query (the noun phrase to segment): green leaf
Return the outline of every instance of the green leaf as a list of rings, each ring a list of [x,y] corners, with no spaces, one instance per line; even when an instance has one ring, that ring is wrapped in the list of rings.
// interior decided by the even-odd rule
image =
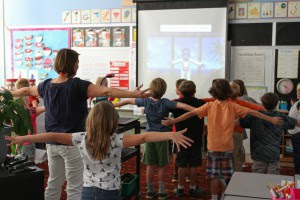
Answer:
[[[14,99],[13,98],[13,97],[10,91],[6,90],[2,91],[0,91],[0,96],[4,97],[3,98],[3,103],[6,103]]]

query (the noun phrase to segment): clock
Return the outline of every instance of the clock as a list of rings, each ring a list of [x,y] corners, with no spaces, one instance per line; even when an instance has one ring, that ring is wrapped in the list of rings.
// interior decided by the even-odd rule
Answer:
[[[281,79],[277,82],[277,86],[276,86],[279,93],[282,94],[286,94],[284,95],[291,93],[294,87],[294,85],[292,81],[290,79],[284,78],[285,79]]]

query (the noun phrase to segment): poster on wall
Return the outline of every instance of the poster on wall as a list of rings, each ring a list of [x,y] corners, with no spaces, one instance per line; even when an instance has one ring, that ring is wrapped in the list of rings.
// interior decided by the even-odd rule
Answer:
[[[260,3],[248,3],[248,18],[251,19],[255,19],[260,18],[260,5],[261,7]]]
[[[84,24],[90,24],[91,22],[91,14],[90,10],[82,10],[81,17],[81,22]]]
[[[12,64],[11,73],[14,78],[24,77],[29,78],[33,78],[37,79],[42,80],[46,78],[53,78],[57,76],[57,73],[53,69],[54,59],[58,51],[63,48],[70,48],[70,34],[71,30],[68,28],[27,28],[25,29],[11,29],[12,58]]]
[[[101,47],[110,47],[110,41],[111,29],[109,28],[103,27],[105,28],[101,28],[97,30],[98,34],[98,46]]]
[[[72,22],[72,15],[71,17],[72,14],[71,13],[73,12],[69,11],[63,11],[62,16],[62,24],[71,24]]]
[[[239,3],[241,4],[236,4],[236,19],[245,19],[247,18],[248,10],[248,4],[244,3]]]
[[[112,29],[113,43],[113,47],[124,47],[129,46],[129,28],[127,27],[116,27]]]
[[[261,6],[261,18],[272,18],[274,14],[274,13],[273,9],[274,11],[273,4],[274,6],[273,2],[269,3],[262,3]]]
[[[97,47],[98,45],[97,38],[97,34],[96,30],[95,30],[92,28],[89,28],[85,29],[85,47]]]
[[[116,23],[122,22],[121,21],[121,9],[111,9],[111,22]]]
[[[136,11],[137,13],[136,8],[132,8],[132,22],[135,23],[136,21]]]
[[[112,73],[115,75],[114,78],[111,78],[110,83],[110,87],[118,88],[119,89],[128,90],[129,88],[129,62],[127,61],[111,61],[110,64],[110,73]]]
[[[76,29],[72,29],[72,46],[75,47],[84,47],[85,36],[85,32],[84,29],[80,28],[74,28]]]
[[[275,2],[275,12],[274,17],[277,18],[287,17],[287,2]]]
[[[72,13],[72,24],[80,24],[81,22],[81,10],[73,10]]]
[[[122,0],[122,7],[127,7],[134,6],[137,4],[132,2],[134,1],[132,0]]]
[[[127,23],[131,22],[132,19],[131,14],[132,10],[131,12],[131,8],[122,8],[122,22]]]
[[[288,4],[288,17],[300,17],[300,2],[298,1],[289,1]]]
[[[228,4],[228,19],[235,19],[235,4]]]
[[[110,9],[103,9],[105,10],[101,10],[101,23],[110,23],[111,21],[111,16]]]
[[[95,23],[93,24],[97,23],[101,23],[101,10],[97,9],[93,9],[95,10],[91,10],[91,23]]]

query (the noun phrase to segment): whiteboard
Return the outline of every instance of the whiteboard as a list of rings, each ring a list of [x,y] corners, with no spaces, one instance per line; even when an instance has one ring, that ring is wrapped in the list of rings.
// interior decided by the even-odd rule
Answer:
[[[246,86],[252,86],[267,87],[267,92],[274,92],[274,87],[275,65],[275,49],[272,47],[253,46],[251,47],[231,47],[231,52],[230,75],[230,80],[239,79],[243,80]]]

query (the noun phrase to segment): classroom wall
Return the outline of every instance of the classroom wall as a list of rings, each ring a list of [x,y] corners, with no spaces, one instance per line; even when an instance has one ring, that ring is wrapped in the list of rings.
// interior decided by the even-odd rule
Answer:
[[[93,9],[116,8],[121,8],[121,0],[4,0],[4,17],[5,21],[8,26],[35,25],[60,25],[62,20],[61,19],[62,12],[68,10],[73,10],[80,9],[78,10],[89,9]]]

